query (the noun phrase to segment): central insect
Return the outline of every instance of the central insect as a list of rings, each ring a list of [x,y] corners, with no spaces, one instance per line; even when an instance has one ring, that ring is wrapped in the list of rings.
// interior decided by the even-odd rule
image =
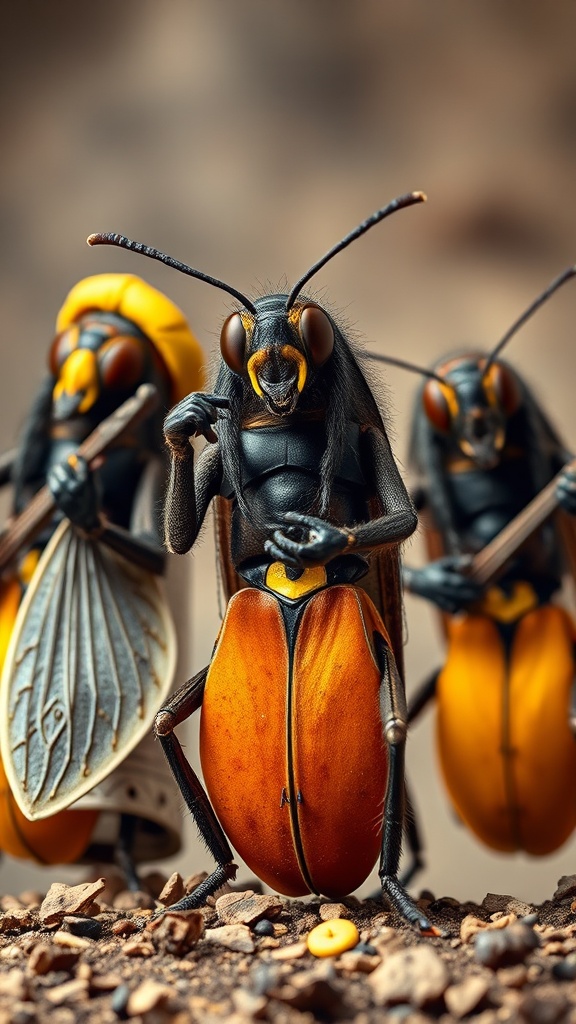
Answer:
[[[192,393],[169,412],[164,429],[173,462],[166,506],[166,541],[170,550],[184,554],[194,545],[212,498],[228,499],[230,515],[230,552],[234,569],[245,585],[230,600],[210,665],[183,686],[157,715],[156,730],[183,795],[217,867],[199,887],[176,905],[180,909],[199,906],[237,871],[228,840],[264,882],[290,897],[313,892],[340,898],[363,883],[380,853],[379,874],[383,893],[400,913],[424,932],[434,931],[397,879],[404,820],[404,754],[407,716],[403,679],[396,660],[401,658],[401,600],[398,569],[398,546],[413,533],[418,520],[393,458],[381,413],[351,345],[331,315],[301,292],[309,280],[337,253],[393,212],[426,199],[419,191],[398,198],[363,222],[309,269],[288,294],[270,294],[251,301],[236,290],[153,249],[114,234],[90,236],[90,244],[114,244],[147,255],[232,294],[243,306],[227,318],[220,333],[222,360],[212,394]],[[209,799],[183,753],[173,729],[202,706],[201,759]],[[195,467],[190,437],[202,435],[208,440]],[[362,585],[370,576],[380,611]],[[374,587],[374,565],[380,565],[379,587]]]

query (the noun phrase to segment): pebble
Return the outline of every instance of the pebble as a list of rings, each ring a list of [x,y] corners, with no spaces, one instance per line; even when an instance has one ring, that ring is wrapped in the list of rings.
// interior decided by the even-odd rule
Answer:
[[[138,986],[129,996],[126,1005],[126,1011],[129,1017],[142,1015],[166,1005],[171,995],[171,989],[167,986],[151,979],[147,979]]]
[[[255,952],[255,943],[252,934],[247,926],[242,924],[231,924],[215,928],[206,930],[205,937],[208,941],[223,946],[228,949],[239,952],[250,953]],[[272,955],[276,952],[280,951],[273,951]]]
[[[82,951],[93,946],[93,941],[63,930],[59,930],[51,936],[51,940],[56,944],[69,949]]]
[[[130,995],[130,991],[127,985],[123,984],[119,984],[112,993],[111,1006],[114,1013],[123,1019],[127,1016],[126,1012],[126,1008]]]
[[[26,1000],[28,993],[28,986],[26,976],[24,970],[14,969],[6,974],[0,974],[0,996],[7,996],[14,1000]]]
[[[558,901],[571,897],[574,898],[576,895],[576,875],[565,875],[560,878],[557,884],[557,887],[553,895],[553,900]]]
[[[45,998],[55,1005],[70,1001],[76,1001],[87,997],[88,991],[88,981],[83,979],[76,978],[59,985],[49,988],[44,994]]]
[[[375,1002],[379,1005],[387,1005],[397,1003],[409,1003],[413,1006],[420,1008],[442,996],[448,986],[449,980],[447,968],[432,946],[424,944],[392,953],[369,977]]]
[[[27,961],[27,966],[30,973],[36,975],[44,975],[51,971],[64,970],[70,970],[77,962],[80,956],[80,950],[65,950],[55,945],[44,943],[37,943],[33,949]]]
[[[115,922],[112,926],[112,933],[116,935],[122,935],[127,936],[133,934],[137,931],[137,926],[131,919],[124,918]]]
[[[282,904],[277,896],[256,894],[252,889],[244,892],[233,892],[222,895],[216,901],[215,906],[219,919],[226,924],[244,924],[250,926],[262,919],[272,920],[278,917],[283,909]]]
[[[75,886],[70,886],[60,883],[53,883],[39,909],[39,916],[43,925],[60,924],[65,916],[78,914],[87,910],[94,902],[96,898],[104,889],[106,881],[103,877],[96,881]]]
[[[481,905],[482,908],[489,914],[497,912],[503,912],[507,909],[508,905],[514,898],[510,895],[487,893],[483,899]]]
[[[120,890],[114,897],[113,902],[114,909],[123,911],[132,910],[154,910],[156,907],[156,902],[150,894],[140,890],[132,891],[134,890]]]
[[[482,975],[471,975],[459,983],[448,986],[444,993],[444,997],[447,1009],[454,1016],[460,1019],[475,1010],[487,994],[490,988],[490,979]]]
[[[505,988],[520,989],[529,981],[529,971],[525,964],[516,964],[516,965],[502,968],[497,971],[497,976],[498,980]]]
[[[347,973],[353,973],[357,972],[367,974],[372,973],[381,961],[380,957],[362,952],[356,948],[342,953],[336,962],[336,968]]]
[[[541,944],[538,934],[530,926],[519,921],[500,930],[485,930],[478,933],[475,938],[474,951],[476,959],[483,964],[493,969],[518,963],[522,963],[530,952]]]
[[[37,919],[34,912],[28,908],[20,907],[5,912],[0,918],[0,933],[12,931],[22,931],[34,927],[37,923]]]
[[[268,1003],[267,998],[263,995],[252,992],[245,988],[237,988],[232,991],[231,995],[234,1008],[244,1019],[258,1019],[265,1016]]]
[[[148,957],[153,955],[156,951],[154,945],[150,942],[144,941],[141,939],[134,939],[126,942],[122,948],[124,955],[131,957]]]
[[[344,918],[348,916],[348,911],[345,905],[341,903],[324,903],[320,905],[319,911],[319,915],[322,921],[327,921],[335,919]]]
[[[576,979],[576,954],[569,954],[566,958],[555,963],[552,968],[552,973],[555,978],[559,980],[572,980]]]
[[[149,922],[143,934],[143,939],[150,939],[156,948],[164,953],[181,956],[185,955],[196,945],[204,930],[204,918],[198,910],[184,911],[168,911],[160,917]]]
[[[270,991],[270,996],[302,1012],[309,1011],[315,1015],[330,1019],[337,1015],[342,1015],[343,1009],[343,990],[336,980],[332,964],[324,963],[311,969],[290,975],[289,982]]]
[[[544,997],[530,992],[525,995],[519,1007],[522,1021],[526,1021],[530,1024],[554,1024],[563,1018],[568,1007],[567,999],[563,993],[548,991]]]
[[[176,870],[165,883],[157,897],[158,901],[164,905],[169,906],[179,901],[185,896],[186,892],[183,878]]]
[[[275,936],[274,924],[270,920],[263,918],[255,923],[252,929],[255,935],[262,936]]]
[[[62,924],[62,929],[71,933],[76,936],[97,940],[101,937],[102,931],[102,923],[93,918],[79,915],[68,915],[64,917]]]
[[[288,961],[294,959],[298,959],[306,955],[308,950],[306,941],[300,941],[279,948],[271,951],[270,956],[272,959],[282,961]]]

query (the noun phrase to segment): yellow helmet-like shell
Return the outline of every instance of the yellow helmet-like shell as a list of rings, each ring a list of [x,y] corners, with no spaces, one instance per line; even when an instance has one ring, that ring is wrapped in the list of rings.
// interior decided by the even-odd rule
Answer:
[[[133,322],[150,340],[162,358],[171,379],[173,404],[177,402],[193,391],[201,390],[205,381],[203,351],[192,333],[183,312],[162,293],[135,275],[115,273],[93,275],[83,279],[74,286],[67,296],[58,314],[56,326],[58,334],[80,319],[86,312],[97,311],[115,313]]]

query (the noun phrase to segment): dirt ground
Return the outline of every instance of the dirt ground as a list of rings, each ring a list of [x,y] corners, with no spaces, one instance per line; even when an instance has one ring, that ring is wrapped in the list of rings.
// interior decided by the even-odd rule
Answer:
[[[259,893],[257,882],[251,889],[226,887],[200,911],[157,913],[197,883],[199,875],[185,881],[176,872],[168,879],[156,872],[142,881],[148,892],[128,893],[115,875],[72,887],[55,882],[46,896],[32,892],[0,897],[0,1024],[112,1022],[123,1019],[148,1024],[197,1021],[207,1024],[261,1020],[284,1024],[341,1020],[367,1024],[385,1019],[408,1022],[473,1020],[478,1024],[514,1021],[539,1024],[576,1021],[576,876],[563,876],[552,898],[536,908],[508,895],[487,894],[480,906],[422,892],[418,904],[441,935],[423,938],[377,900],[350,897],[339,904],[316,898],[297,900]],[[309,932],[324,921],[335,931],[341,918],[352,920],[358,932],[348,949],[333,956],[316,957],[306,948]]]

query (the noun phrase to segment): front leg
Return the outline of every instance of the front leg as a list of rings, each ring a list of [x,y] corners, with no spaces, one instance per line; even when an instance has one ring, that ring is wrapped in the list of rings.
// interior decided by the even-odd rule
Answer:
[[[219,417],[225,415],[229,405],[229,400],[220,396],[198,393],[192,393],[174,407],[164,421],[164,434],[171,458],[170,474],[165,507],[165,539],[168,550],[175,553],[186,553],[193,546],[202,524],[210,500],[218,493],[221,477],[221,468],[217,436],[213,428]],[[214,447],[216,455],[209,455],[210,447],[206,448],[202,454],[196,475],[194,468],[194,452],[189,442],[191,436],[203,436]]]

